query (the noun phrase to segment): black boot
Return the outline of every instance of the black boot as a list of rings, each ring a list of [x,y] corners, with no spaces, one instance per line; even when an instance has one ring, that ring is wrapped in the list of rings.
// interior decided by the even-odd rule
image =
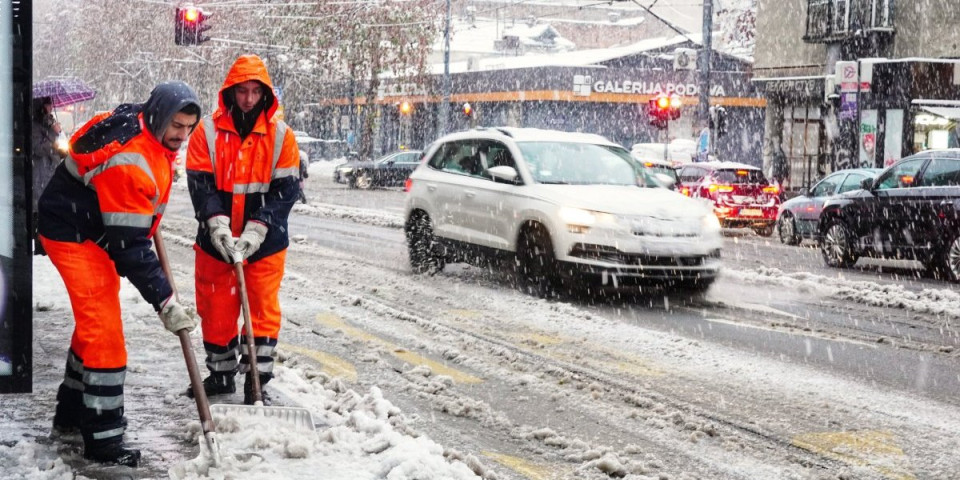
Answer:
[[[84,458],[102,463],[113,463],[129,467],[137,467],[141,458],[141,452],[137,449],[126,449],[120,441],[91,447],[85,447],[84,452]]]
[[[231,394],[236,392],[236,387],[234,378],[235,373],[213,373],[202,381],[205,392],[208,397],[216,395]],[[193,387],[189,386],[186,393],[189,398],[194,398]]]
[[[248,372],[245,377],[244,392],[244,404],[249,405],[254,405],[255,402],[253,390],[252,374]],[[264,407],[272,405],[272,400],[265,387],[272,377],[272,374],[260,374],[259,377],[261,394]]]

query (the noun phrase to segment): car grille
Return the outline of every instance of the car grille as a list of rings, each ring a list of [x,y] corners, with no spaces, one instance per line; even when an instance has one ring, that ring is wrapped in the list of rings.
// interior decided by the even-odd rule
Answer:
[[[571,256],[579,258],[634,266],[683,267],[694,267],[703,265],[707,256],[703,255],[685,256],[657,256],[641,254],[630,254],[622,252],[615,248],[609,246],[579,243],[575,245],[570,252]]]

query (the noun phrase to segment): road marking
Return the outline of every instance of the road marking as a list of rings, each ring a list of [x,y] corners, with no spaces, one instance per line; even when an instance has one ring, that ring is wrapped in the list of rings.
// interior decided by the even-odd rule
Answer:
[[[548,480],[559,477],[561,472],[559,467],[541,464],[537,464],[524,459],[494,452],[487,451],[483,451],[481,455],[485,456],[531,480]]]
[[[335,377],[343,378],[351,383],[357,383],[358,379],[357,371],[353,364],[341,358],[328,353],[285,343],[280,343],[279,348],[286,350],[308,357],[320,363],[321,371]]]
[[[804,434],[793,438],[791,443],[806,450],[853,465],[872,468],[888,478],[898,480],[915,480],[915,476],[908,471],[908,460],[902,449],[895,444],[895,439],[893,433],[882,431],[852,431],[850,432],[828,432]]]
[[[598,344],[586,342],[582,343],[580,347],[607,355],[613,360],[604,360],[581,353],[578,357],[574,354],[549,348],[555,346],[574,345],[574,342],[561,336],[529,331],[521,332],[514,330],[509,332],[497,331],[494,335],[525,352],[543,356],[575,364],[588,362],[595,368],[605,371],[615,370],[631,375],[643,377],[660,377],[666,373],[651,366],[648,361],[635,355],[626,355],[621,352],[608,349]],[[466,329],[470,331],[477,325],[473,320],[482,319],[482,312],[474,310],[466,310],[452,309],[447,312]],[[461,320],[472,320],[465,323]]]
[[[380,345],[397,358],[413,365],[423,365],[429,367],[434,375],[444,375],[450,377],[455,383],[468,384],[483,383],[482,379],[471,375],[405,349],[356,327],[350,325],[337,315],[330,313],[317,314],[316,322],[328,328],[341,330],[350,337]]]

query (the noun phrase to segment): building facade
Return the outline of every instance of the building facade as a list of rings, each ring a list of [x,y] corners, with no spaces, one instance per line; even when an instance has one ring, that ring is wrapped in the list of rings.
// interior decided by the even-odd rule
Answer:
[[[769,173],[782,179],[786,187],[795,190],[809,186],[831,171],[853,167],[882,167],[908,155],[931,148],[957,147],[960,111],[960,60],[960,32],[955,27],[960,19],[960,8],[955,1],[935,0],[915,4],[890,0],[760,0],[757,17],[757,39],[753,80],[767,101],[766,124],[763,148],[764,166]]]
[[[661,43],[651,43],[651,47],[574,52],[552,57],[506,57],[482,59],[469,70],[452,64],[450,132],[484,126],[518,126],[600,134],[629,149],[634,143],[666,143],[677,139],[693,143],[699,133],[694,128],[699,89],[696,71],[675,63],[673,55],[677,48],[691,50],[696,46],[688,41],[677,41],[665,46]],[[443,75],[432,75],[421,84],[385,79],[375,99],[354,98],[352,109],[377,109],[376,152],[381,153],[403,147],[422,148],[438,137],[437,117]],[[711,80],[711,104],[725,107],[728,132],[713,144],[713,152],[719,157],[760,166],[765,102],[750,81],[750,64],[744,60],[719,54],[714,56]],[[316,128],[324,138],[343,138],[343,129],[347,124],[352,102],[342,91],[317,100],[313,116],[320,122]],[[677,95],[684,101],[680,118],[669,123],[668,129],[662,130],[650,124],[648,117],[648,101],[660,93]]]

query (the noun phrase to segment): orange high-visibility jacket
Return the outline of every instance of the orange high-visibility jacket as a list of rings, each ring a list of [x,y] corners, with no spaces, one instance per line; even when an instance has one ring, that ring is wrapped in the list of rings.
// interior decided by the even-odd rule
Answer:
[[[273,93],[273,87],[265,66],[259,57],[252,55],[240,56],[230,69],[218,96],[218,107],[211,117],[203,120],[191,137],[187,155],[187,173],[190,192],[199,223],[197,242],[200,248],[216,258],[221,258],[210,241],[206,221],[216,215],[229,215],[234,236],[239,236],[248,221],[260,222],[269,228],[261,248],[247,260],[253,262],[287,248],[289,244],[287,221],[291,209],[298,197],[299,182],[299,152],[293,132],[277,117],[278,103]],[[264,85],[264,107],[251,132],[242,140],[238,134],[229,107],[233,105],[230,89],[237,84],[254,79]]]

